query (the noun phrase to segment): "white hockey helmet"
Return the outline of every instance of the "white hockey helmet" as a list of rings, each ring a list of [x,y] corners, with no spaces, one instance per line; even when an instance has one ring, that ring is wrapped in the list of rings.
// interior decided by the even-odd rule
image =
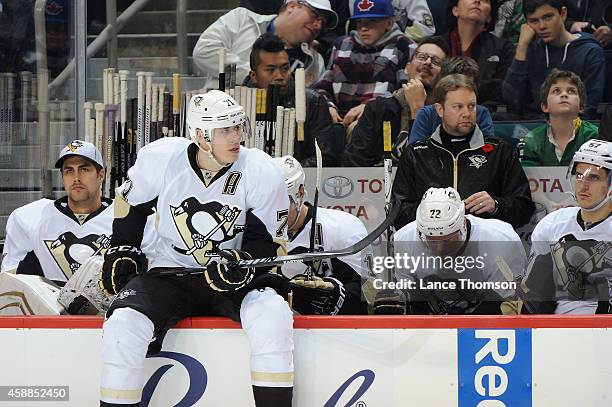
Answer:
[[[288,156],[278,157],[274,159],[282,168],[285,182],[288,192],[288,194],[295,204],[299,204],[300,202],[299,190],[301,185],[305,185],[305,174],[300,162],[293,157],[286,155]]]
[[[201,129],[205,143],[212,143],[213,129],[230,127],[238,125],[243,125],[243,137],[248,135],[249,128],[247,118],[243,107],[238,104],[232,97],[224,92],[217,90],[212,90],[204,94],[197,94],[193,96],[189,104],[186,121],[190,137],[197,143],[196,133],[196,129]]]
[[[465,216],[465,205],[456,190],[450,187],[446,188],[435,188],[431,187],[425,193],[417,209],[416,218],[416,225],[420,236],[423,240],[428,236],[447,236],[458,231],[462,232],[463,239],[466,235]]]
[[[593,165],[607,170],[608,176],[608,194],[596,207],[588,209],[582,208],[588,211],[595,211],[602,207],[607,202],[612,200],[612,142],[592,139],[586,142],[575,152],[568,168],[567,178],[570,178],[570,186],[575,199],[575,182],[576,168],[578,163],[584,163]]]

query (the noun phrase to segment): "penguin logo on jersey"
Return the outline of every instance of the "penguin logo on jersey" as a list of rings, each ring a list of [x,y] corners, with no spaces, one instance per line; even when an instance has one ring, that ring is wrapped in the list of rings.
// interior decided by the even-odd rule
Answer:
[[[282,265],[281,270],[282,274],[287,278],[291,278],[299,274],[305,274],[308,269],[312,270],[313,274],[319,277],[325,277],[331,269],[329,264],[329,260],[317,260],[310,262],[295,262]],[[317,223],[315,230],[315,244],[314,251],[319,252],[324,251],[322,227],[321,223]],[[298,246],[288,251],[288,255],[308,253],[310,248],[302,246]]]
[[[79,238],[72,232],[65,232],[54,240],[43,240],[52,257],[68,280],[78,269],[85,260],[95,254],[104,254],[110,245],[110,236],[92,234]]]
[[[588,284],[595,283],[599,276],[605,277],[604,270],[612,266],[612,242],[589,240],[578,240],[573,234],[568,234],[560,239],[556,244],[552,245],[551,250],[552,257],[560,277],[563,284],[563,288],[575,299],[583,299]]]
[[[216,202],[201,203],[194,197],[188,197],[178,207],[170,206],[172,217],[179,233],[187,248],[181,248],[173,246],[174,250],[181,254],[193,257],[197,263],[203,266],[207,265],[211,256],[215,256],[221,243],[234,239],[236,234],[244,230],[244,225],[235,225],[236,220],[242,211],[238,208]]]

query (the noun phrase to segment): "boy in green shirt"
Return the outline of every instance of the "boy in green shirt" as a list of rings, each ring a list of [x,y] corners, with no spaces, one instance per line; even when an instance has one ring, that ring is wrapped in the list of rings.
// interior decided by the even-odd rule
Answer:
[[[541,110],[548,115],[548,122],[544,125],[535,128],[526,136],[522,162],[522,166],[567,166],[574,154],[583,143],[590,139],[598,138],[598,126],[589,122],[580,120],[579,113],[583,112],[586,99],[586,89],[579,76],[572,72],[553,69],[540,88]]]

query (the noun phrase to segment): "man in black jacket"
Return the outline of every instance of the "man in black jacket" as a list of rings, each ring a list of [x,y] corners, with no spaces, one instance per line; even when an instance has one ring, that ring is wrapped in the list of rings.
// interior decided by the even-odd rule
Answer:
[[[531,196],[528,180],[521,166],[515,150],[512,146],[496,138],[485,137],[476,124],[476,87],[473,81],[464,75],[454,74],[441,79],[434,90],[435,109],[443,122],[428,140],[418,142],[405,148],[398,167],[392,191],[394,199],[403,199],[402,210],[395,223],[397,229],[415,220],[417,207],[425,191],[431,187],[454,187],[465,200],[465,208],[468,213],[485,218],[495,218],[509,223],[515,228],[521,227],[529,221],[535,208]]]
[[[270,33],[265,33],[254,42],[250,57],[251,70],[243,85],[264,89],[271,85],[277,85],[281,87],[281,97],[278,105],[286,107],[295,107],[295,94],[289,58],[282,41],[278,36]],[[294,147],[294,157],[305,167],[311,167],[316,166],[314,139],[316,139],[322,152],[324,166],[338,166],[337,154],[334,150],[334,136],[331,118],[326,100],[311,89],[306,89],[306,106],[305,137],[304,141],[295,140]]]
[[[566,22],[566,28],[572,33],[584,31],[585,32],[591,32],[596,39],[599,40],[603,47],[607,49],[612,49],[612,3],[608,0],[572,0],[568,9],[568,16]]]
[[[427,104],[432,104],[431,92],[440,74],[441,68],[448,54],[448,47],[442,37],[429,37],[421,42],[404,70],[409,80],[402,88],[395,91],[391,97],[378,98],[369,102],[352,133],[351,139],[345,150],[342,160],[342,165],[349,167],[360,167],[373,166],[381,162],[383,153],[383,139],[382,135],[383,121],[390,121],[391,125],[394,148],[402,147],[404,143],[408,141],[408,134],[411,124],[420,110]]]

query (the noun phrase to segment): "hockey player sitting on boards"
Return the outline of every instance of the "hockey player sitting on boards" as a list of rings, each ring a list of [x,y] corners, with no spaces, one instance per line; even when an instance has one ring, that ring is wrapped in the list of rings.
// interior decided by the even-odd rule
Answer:
[[[526,310],[530,313],[579,314],[612,313],[612,302],[609,289],[612,283],[612,142],[596,140],[589,140],[583,144],[575,154],[568,168],[568,178],[578,206],[559,209],[545,216],[536,226],[532,235],[532,248],[527,273],[521,285]]]
[[[367,261],[372,249],[368,247],[360,252],[346,256],[324,260],[310,265],[302,263],[288,263],[282,266],[282,274],[290,280],[293,296],[292,307],[302,315],[367,314],[367,303],[362,298],[361,285],[369,275]],[[314,207],[305,201],[305,176],[302,165],[290,155],[274,159],[282,166],[290,202],[288,221],[288,230],[289,240],[286,247],[290,254],[295,254],[308,252],[314,211]],[[346,212],[318,207],[316,213],[315,242],[314,251],[331,251],[347,247],[363,239],[367,234],[366,228],[358,218]],[[313,273],[312,278],[306,275],[308,267]]]
[[[191,141],[183,138],[163,138],[143,147],[139,152],[135,165],[128,172],[129,180],[117,189],[111,246],[106,254],[100,284],[111,294],[119,293],[108,310],[104,325],[101,385],[101,406],[139,405],[144,381],[145,354],[159,352],[166,332],[182,318],[190,316],[225,316],[241,322],[249,341],[251,352],[251,373],[255,403],[258,407],[265,406],[290,407],[292,398],[293,380],[293,317],[286,300],[290,286],[284,277],[261,268],[237,268],[224,261],[275,256],[285,253],[286,232],[283,225],[289,203],[281,171],[271,158],[260,150],[245,148],[240,145],[241,139],[249,133],[244,109],[231,97],[217,89],[204,94],[195,94],[188,107],[187,122]],[[154,207],[158,218],[156,250],[148,271],[140,246],[145,219]],[[159,271],[178,272],[187,268],[200,268],[202,273],[177,276],[151,275]]]

